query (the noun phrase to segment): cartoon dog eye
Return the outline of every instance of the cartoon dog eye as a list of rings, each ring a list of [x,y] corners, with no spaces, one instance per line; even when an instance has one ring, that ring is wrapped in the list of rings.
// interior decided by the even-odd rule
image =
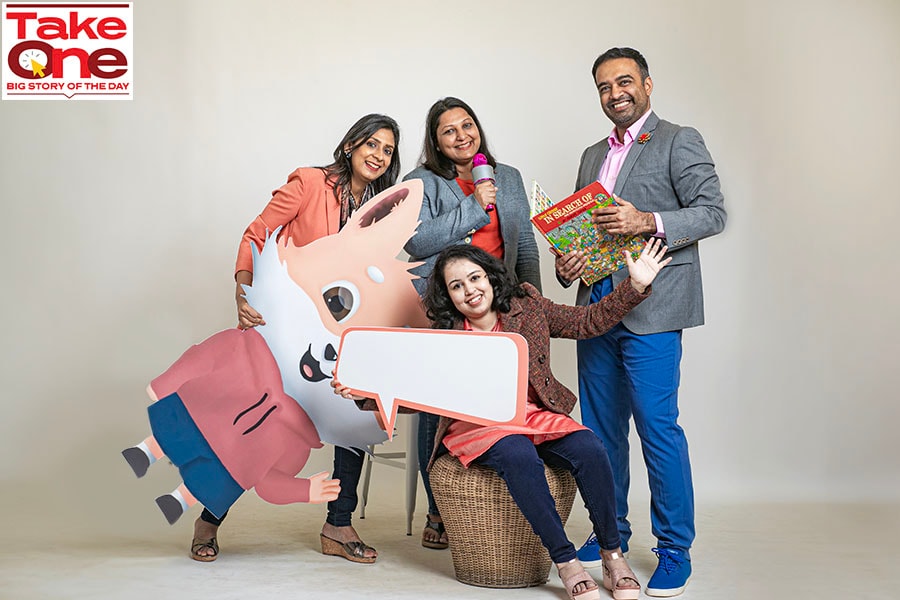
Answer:
[[[358,289],[351,283],[347,281],[335,281],[323,287],[322,294],[325,304],[331,314],[336,321],[340,323],[348,319],[355,313],[359,306],[359,301],[360,295]]]

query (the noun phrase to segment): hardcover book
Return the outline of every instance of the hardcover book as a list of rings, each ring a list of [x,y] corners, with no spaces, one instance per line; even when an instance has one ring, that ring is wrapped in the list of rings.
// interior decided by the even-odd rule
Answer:
[[[599,182],[595,182],[533,216],[531,220],[540,233],[558,250],[563,253],[579,249],[586,253],[587,264],[581,276],[583,283],[590,285],[625,266],[623,251],[628,250],[636,260],[646,243],[641,236],[611,234],[591,222],[591,211],[596,208],[615,205],[615,201]],[[533,206],[540,206],[541,197],[533,197]],[[535,182],[533,189],[546,197],[539,185]]]
[[[532,183],[531,204],[531,212],[530,216],[533,217],[551,207],[553,203],[549,196],[545,192],[535,179]]]

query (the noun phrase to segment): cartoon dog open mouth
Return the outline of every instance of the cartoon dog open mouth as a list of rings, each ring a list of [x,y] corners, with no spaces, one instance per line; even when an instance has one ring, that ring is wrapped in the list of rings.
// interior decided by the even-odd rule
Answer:
[[[312,382],[319,382],[330,377],[323,372],[320,367],[320,363],[311,355],[311,343],[308,348],[299,361],[299,370],[302,377],[306,380]],[[334,351],[330,344],[326,350],[326,357],[330,349],[333,354]]]

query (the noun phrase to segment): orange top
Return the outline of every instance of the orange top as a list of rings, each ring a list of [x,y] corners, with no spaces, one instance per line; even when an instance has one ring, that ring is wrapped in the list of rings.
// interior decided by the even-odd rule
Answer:
[[[472,244],[486,251],[502,261],[504,256],[503,241],[500,229],[498,211],[495,209],[487,213],[490,218],[490,223],[477,230],[472,236]],[[474,181],[457,178],[456,180],[465,195],[473,195],[475,188]]]
[[[311,167],[297,168],[288,177],[287,183],[272,192],[272,198],[260,214],[248,227],[243,234],[236,261],[235,272],[243,270],[253,272],[252,257],[250,243],[255,244],[258,250],[262,249],[267,233],[273,233],[275,229],[281,227],[278,237],[282,240],[286,235],[296,246],[302,246],[327,235],[337,233],[340,227],[340,202],[335,198],[332,185],[328,184],[323,169]]]

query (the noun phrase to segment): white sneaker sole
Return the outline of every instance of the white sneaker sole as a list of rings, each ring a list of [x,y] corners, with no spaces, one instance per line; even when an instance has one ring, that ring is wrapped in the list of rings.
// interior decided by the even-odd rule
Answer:
[[[646,588],[645,592],[648,596],[659,597],[673,597],[683,593],[690,579],[690,577],[686,580],[684,585],[678,588],[664,589]]]

